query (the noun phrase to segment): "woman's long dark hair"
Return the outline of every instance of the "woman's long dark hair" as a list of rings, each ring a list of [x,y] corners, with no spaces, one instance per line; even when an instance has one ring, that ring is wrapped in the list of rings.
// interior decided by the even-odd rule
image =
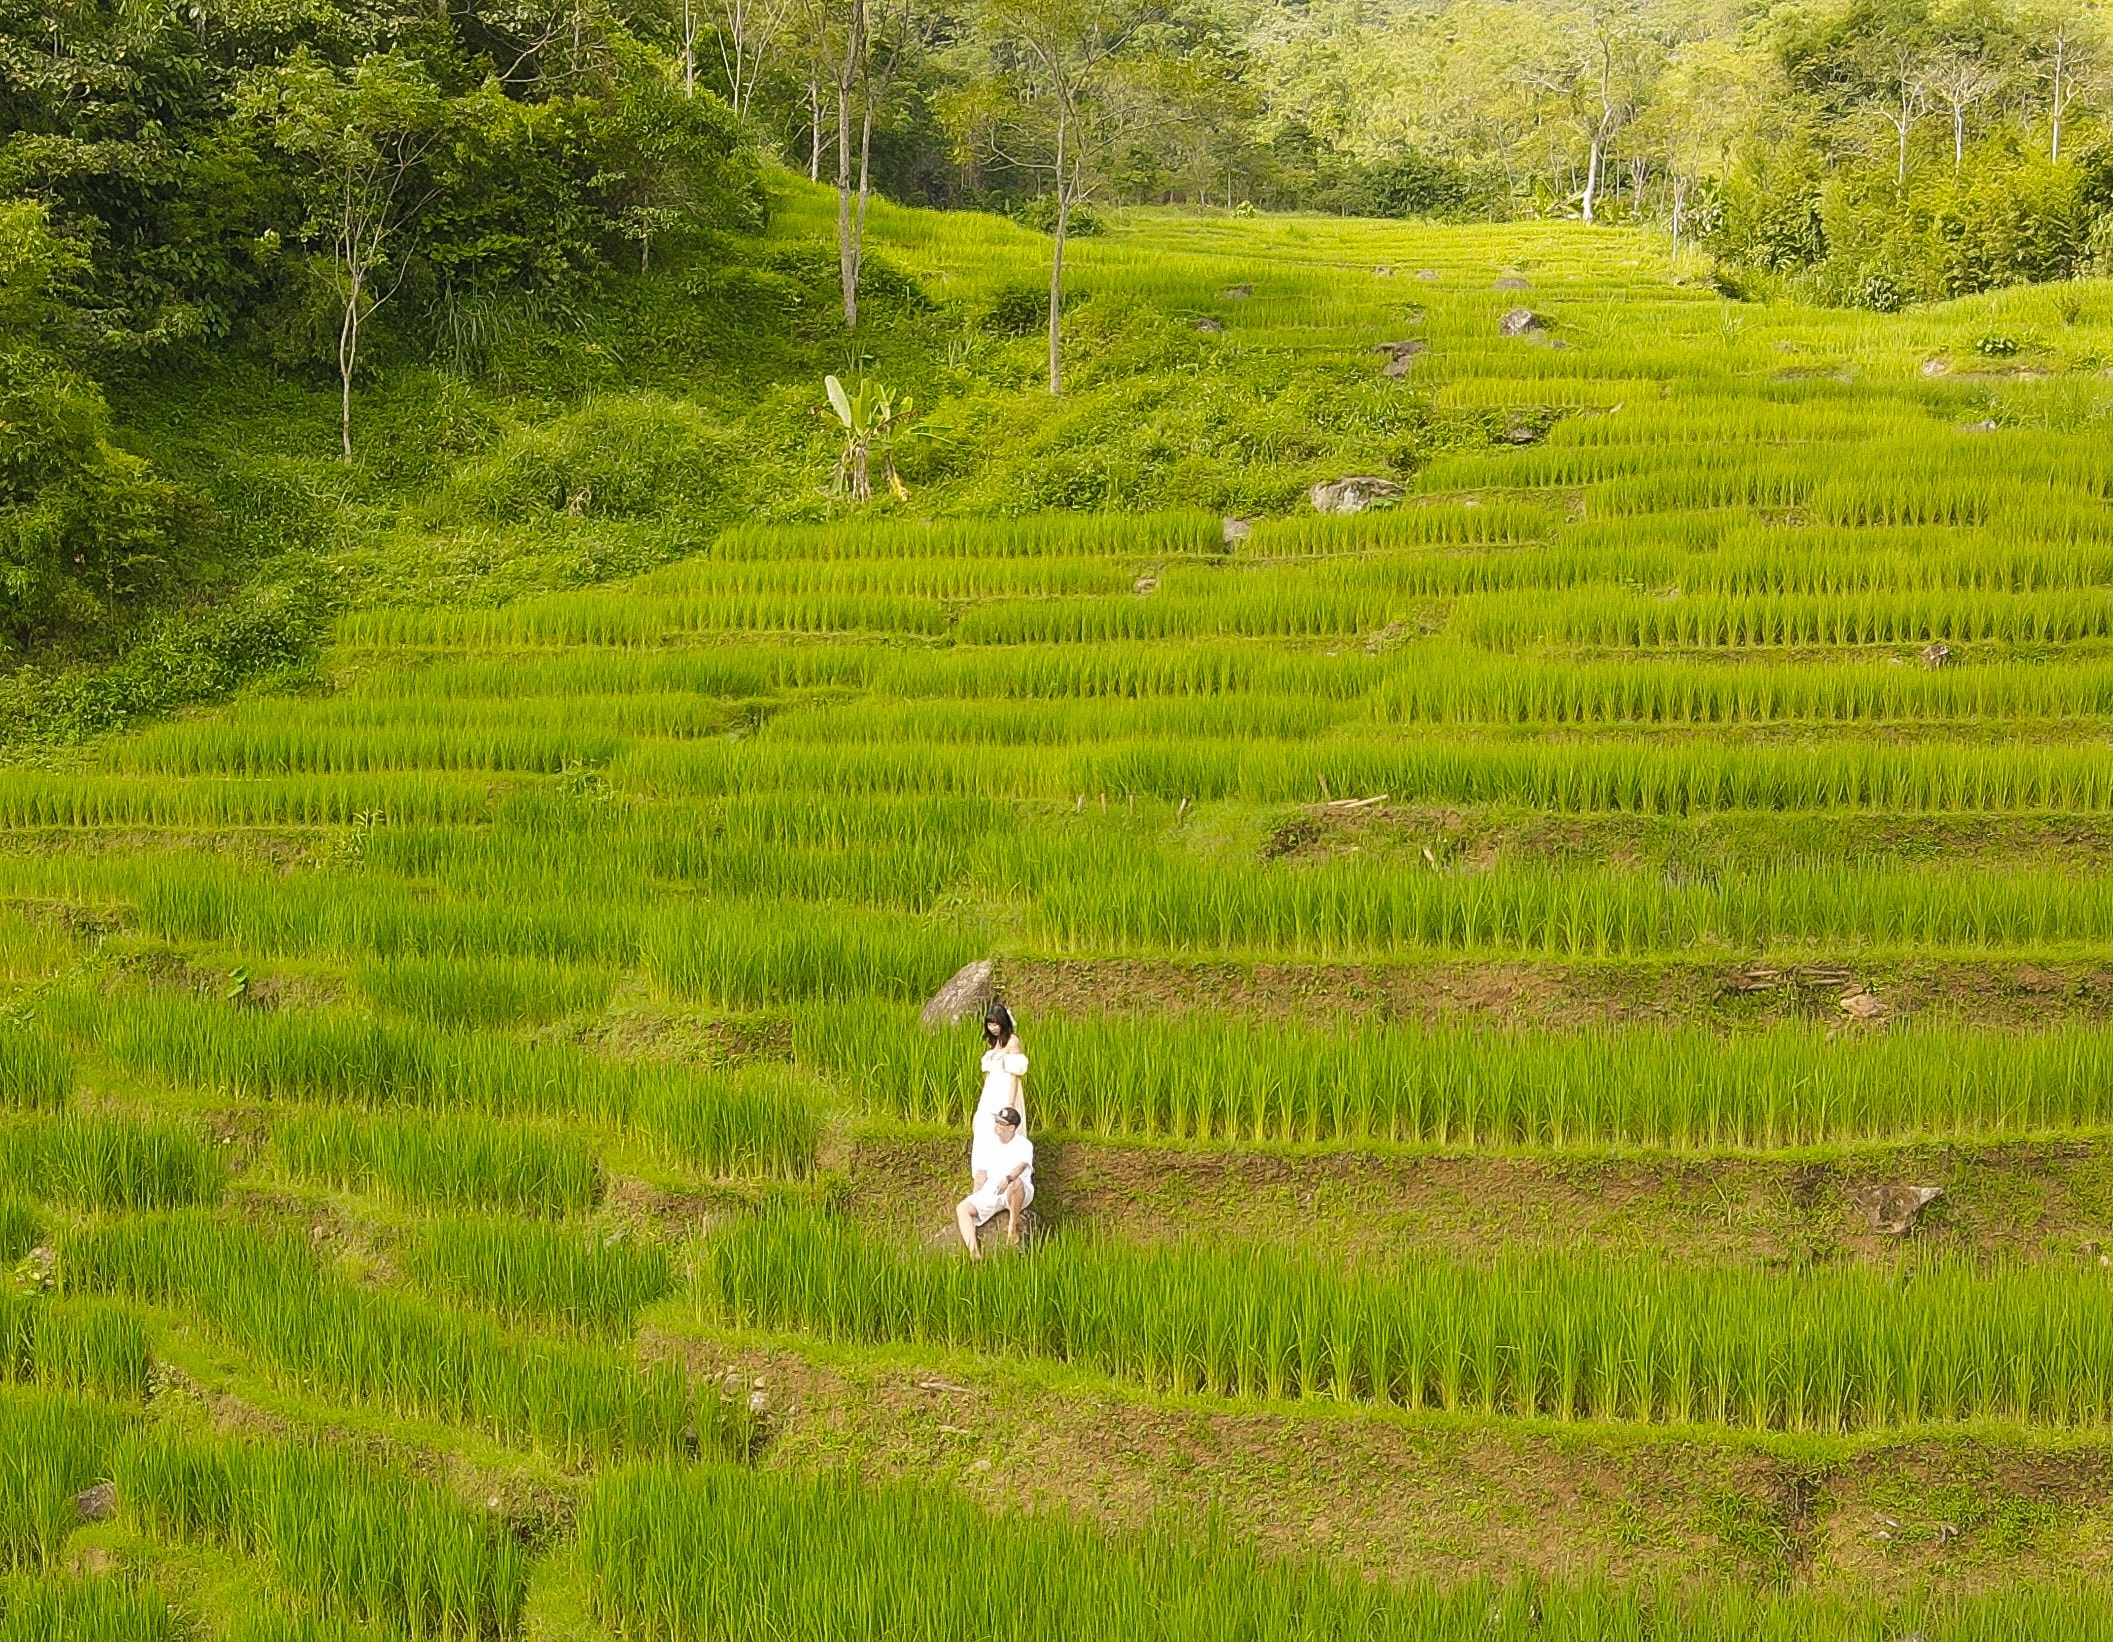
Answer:
[[[1002,1002],[994,1002],[987,1011],[984,1020],[987,1039],[995,1046],[1002,1046],[1012,1040],[1015,1035],[1015,1023],[1009,1011]]]

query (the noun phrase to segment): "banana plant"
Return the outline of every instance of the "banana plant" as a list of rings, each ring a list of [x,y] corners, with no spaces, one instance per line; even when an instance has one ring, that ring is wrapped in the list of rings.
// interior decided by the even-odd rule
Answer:
[[[892,452],[893,435],[912,415],[913,402],[907,394],[899,398],[885,385],[861,379],[855,392],[848,392],[839,378],[832,374],[824,378],[829,404],[844,429],[845,445],[836,465],[833,487],[837,494],[848,493],[855,503],[864,503],[872,498],[871,459],[877,450],[888,487],[898,500],[907,502],[909,493],[896,468]]]

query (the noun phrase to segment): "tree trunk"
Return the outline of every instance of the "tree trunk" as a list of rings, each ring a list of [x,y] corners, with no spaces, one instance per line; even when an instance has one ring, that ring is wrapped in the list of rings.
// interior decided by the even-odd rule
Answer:
[[[857,282],[862,271],[863,253],[863,236],[870,197],[870,152],[875,100],[869,77],[864,86],[856,211],[852,229],[852,291],[854,316]]]
[[[2055,45],[2054,70],[2052,87],[2050,163],[2058,163],[2060,156],[2062,121],[2065,103],[2063,91],[2066,41],[2058,38]]]
[[[341,380],[341,461],[348,466],[353,460],[351,417],[352,386],[357,360],[360,318],[359,311],[363,285],[363,271],[355,271],[350,275],[346,305],[342,323],[338,354]]]
[[[864,31],[864,0],[852,0],[837,86],[838,228],[840,269],[845,330],[856,330],[860,243],[854,232],[852,201],[852,168],[851,106],[854,90],[863,83],[867,48]],[[863,201],[857,223],[863,229]]]
[[[821,109],[818,73],[810,69],[808,83],[811,141],[810,150],[810,181],[818,183],[822,140],[820,122]]]
[[[1596,129],[1590,138],[1587,176],[1582,193],[1582,220],[1589,225],[1595,221],[1595,203],[1602,161],[1602,138]]]
[[[854,330],[857,322],[857,276],[853,258],[851,234],[851,176],[850,95],[848,86],[840,82],[837,97],[838,121],[838,174],[837,178],[839,255],[843,313],[846,331]]]
[[[1964,101],[1954,101],[1952,106],[1955,147],[1955,178],[1959,175],[1963,167]]]
[[[1071,194],[1066,174],[1068,127],[1067,113],[1060,107],[1057,129],[1056,165],[1057,211],[1054,234],[1048,323],[1049,389],[1052,396],[1060,396],[1062,389],[1061,350],[1061,310],[1063,267]]]
[[[685,94],[686,99],[694,100],[696,75],[695,66],[695,51],[696,29],[694,10],[694,0],[684,0],[682,28],[682,58]]]
[[[1686,184],[1684,178],[1676,174],[1671,181],[1672,198],[1671,215],[1672,257],[1677,262],[1681,234],[1683,223]]]

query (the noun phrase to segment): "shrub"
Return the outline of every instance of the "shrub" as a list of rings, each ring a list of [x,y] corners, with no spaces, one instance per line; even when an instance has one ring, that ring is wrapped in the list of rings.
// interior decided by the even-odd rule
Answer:
[[[466,511],[518,523],[552,515],[627,517],[666,514],[697,515],[717,500],[741,454],[733,440],[696,405],[657,394],[598,396],[550,423],[514,429],[459,469],[450,488],[453,501]]]

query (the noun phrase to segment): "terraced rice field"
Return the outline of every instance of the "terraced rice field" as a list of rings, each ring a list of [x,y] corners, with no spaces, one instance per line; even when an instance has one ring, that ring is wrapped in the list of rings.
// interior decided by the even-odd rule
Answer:
[[[249,701],[107,741],[78,763],[0,769],[0,1263],[0,1638],[562,1638],[2085,1637],[2113,1634],[2113,887],[2112,284],[2017,292],[1900,318],[1735,307],[1625,233],[1144,217],[1081,249],[1083,282],[1225,326],[1224,347],[1378,371],[1375,342],[1422,340],[1403,395],[1429,394],[1447,431],[1397,507],[1352,517],[1056,516],[734,530],[642,580],[491,609],[366,609],[344,619],[325,694]],[[976,1083],[972,1030],[926,1032],[918,1006],[963,963],[989,954],[1024,1027],[1043,1212],[1036,1247],[971,1268],[945,1240]],[[947,301],[1032,272],[1039,242],[994,225],[880,210],[883,242]],[[1497,317],[1524,303],[1546,326],[1511,338]]]

